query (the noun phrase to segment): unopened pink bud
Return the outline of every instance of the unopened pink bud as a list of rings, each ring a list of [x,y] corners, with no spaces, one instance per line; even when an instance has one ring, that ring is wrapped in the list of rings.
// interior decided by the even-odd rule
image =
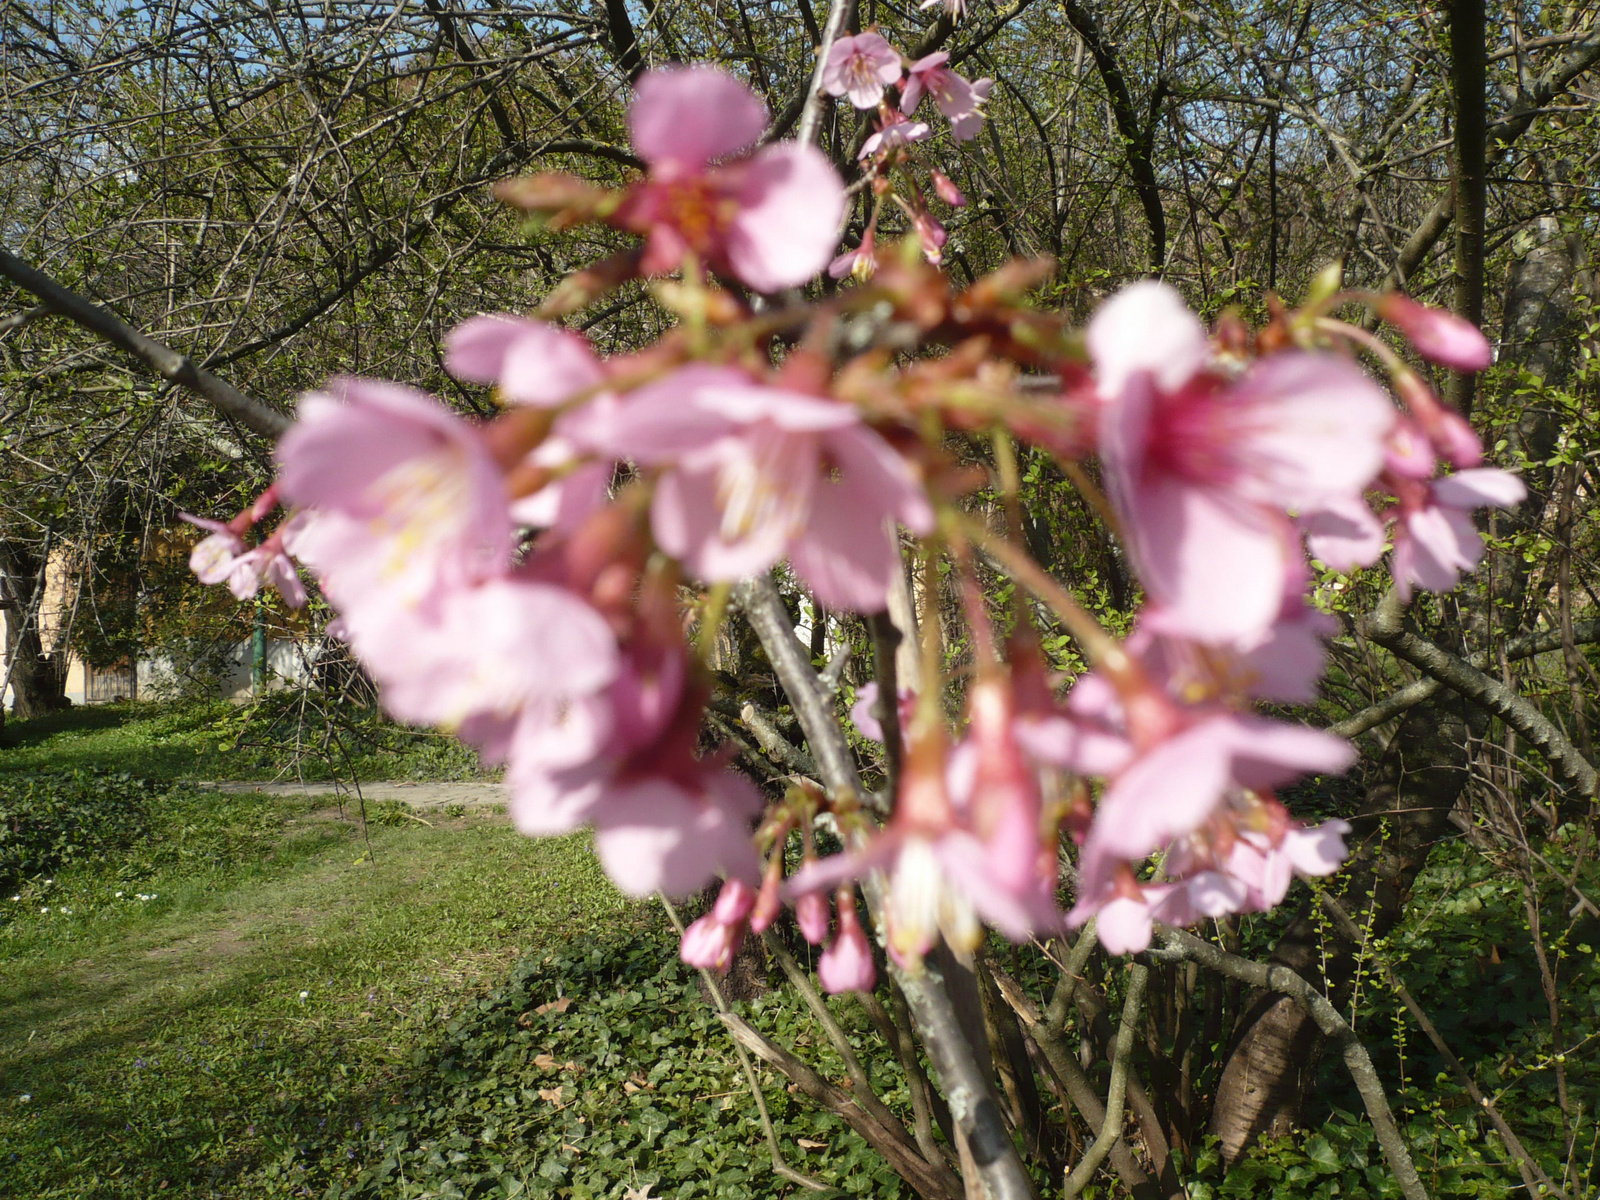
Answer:
[[[1440,453],[1456,467],[1465,469],[1478,466],[1483,460],[1483,449],[1481,441],[1469,422],[1457,413],[1449,410],[1441,410],[1436,426],[1430,431]]]
[[[929,263],[938,266],[942,261],[942,248],[947,240],[947,232],[942,224],[928,213],[922,212],[914,216],[913,223],[921,241],[924,255]]]
[[[862,930],[852,902],[840,906],[838,934],[820,957],[818,963],[818,977],[825,991],[832,993],[851,991],[870,992],[875,985],[876,971],[871,946]]]
[[[714,914],[709,914],[693,922],[685,931],[680,947],[680,960],[691,966],[707,970],[726,971],[742,939],[742,932],[716,920]]]
[[[746,882],[735,877],[726,881],[711,914],[714,919],[726,925],[742,924],[751,912],[756,900],[756,891]]]
[[[818,946],[826,941],[829,932],[831,912],[827,897],[821,892],[810,892],[797,897],[794,903],[795,916],[798,927],[808,943]]]
[[[1458,370],[1470,372],[1482,371],[1493,363],[1493,352],[1485,336],[1475,325],[1456,315],[1422,305],[1399,293],[1388,293],[1379,300],[1377,307],[1381,316],[1395,325],[1425,359]]]
[[[948,204],[954,207],[964,207],[967,202],[965,196],[960,190],[948,177],[938,170],[932,170],[931,175],[933,184],[937,195]]]
[[[248,509],[240,515],[246,519],[250,525],[258,523],[278,505],[278,485],[273,484],[260,494]]]
[[[760,934],[768,928],[781,910],[782,905],[780,896],[781,878],[781,854],[774,859],[779,871],[769,871],[757,895],[749,915],[749,927],[753,933]]]

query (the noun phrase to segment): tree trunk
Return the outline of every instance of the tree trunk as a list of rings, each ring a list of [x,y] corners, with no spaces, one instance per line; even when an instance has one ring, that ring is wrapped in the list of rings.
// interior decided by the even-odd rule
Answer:
[[[13,699],[12,714],[20,718],[29,718],[66,708],[64,666],[57,655],[44,654],[38,627],[38,602],[41,598],[35,594],[41,583],[37,556],[14,541],[0,540],[0,602],[7,614],[5,660],[9,668]]]

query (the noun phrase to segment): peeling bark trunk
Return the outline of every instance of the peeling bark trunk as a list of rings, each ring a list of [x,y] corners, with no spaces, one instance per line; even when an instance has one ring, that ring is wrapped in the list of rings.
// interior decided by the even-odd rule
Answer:
[[[1450,814],[1467,782],[1467,722],[1461,700],[1449,695],[1411,711],[1392,740],[1353,825],[1348,905],[1379,936],[1395,924],[1432,846],[1446,830]],[[1285,1135],[1297,1120],[1316,1069],[1321,1039],[1313,1019],[1294,1000],[1272,993],[1254,996],[1238,1022],[1213,1103],[1210,1130],[1220,1138],[1225,1162],[1232,1164],[1258,1137]],[[1355,948],[1334,933],[1323,943],[1316,925],[1303,915],[1288,930],[1271,958],[1314,981],[1321,976],[1323,954],[1328,954],[1328,978],[1336,1005],[1352,973]]]
[[[36,591],[41,583],[38,558],[13,541],[0,540],[0,602],[7,614],[5,661],[9,668],[13,700],[12,715],[25,719],[66,708],[64,664],[54,655],[45,655],[39,635]]]

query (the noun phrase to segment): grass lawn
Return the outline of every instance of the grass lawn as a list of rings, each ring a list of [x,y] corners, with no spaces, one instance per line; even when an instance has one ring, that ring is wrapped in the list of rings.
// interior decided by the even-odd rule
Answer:
[[[205,790],[183,780],[221,776],[216,728],[226,711],[128,706],[10,724],[0,747],[0,1169],[0,1198],[254,1197],[620,1197],[624,1188],[654,1187],[653,1197],[735,1199],[788,1196],[795,1188],[772,1175],[761,1127],[729,1041],[655,908],[625,899],[602,876],[584,837],[525,840],[494,812],[429,811],[426,824],[388,803],[365,828],[331,801]],[[766,1100],[781,1140],[817,1178],[857,1194],[892,1197],[908,1193],[855,1135],[764,1071]],[[788,997],[776,992],[740,1006],[749,1020],[807,1053],[832,1078],[844,1070]],[[66,829],[50,846],[70,864],[30,872],[14,826],[31,821]],[[842,1021],[864,1033],[861,1012],[845,1003]],[[899,1067],[881,1068],[892,1097]]]
[[[360,1121],[371,1101],[409,1067],[419,1043],[524,955],[598,927],[625,929],[647,917],[606,883],[581,837],[530,842],[491,815],[363,827],[318,802],[210,792],[180,786],[153,800],[151,836],[125,854],[13,886],[0,904],[0,1196],[238,1195],[269,1187],[271,1169],[308,1137],[336,1123]],[[195,718],[172,713],[138,717],[92,710],[42,722],[13,724],[0,755],[7,767],[123,766],[172,776]],[[179,728],[176,747],[150,737],[162,724]]]
[[[273,693],[257,704],[237,705],[224,701],[204,703],[137,703],[82,707],[26,721],[9,721],[0,737],[0,772],[110,768],[154,780],[254,780],[287,779],[438,780],[484,777],[474,752],[448,736],[429,731],[405,729],[381,720],[361,705],[342,705],[326,713],[305,703],[296,693]]]

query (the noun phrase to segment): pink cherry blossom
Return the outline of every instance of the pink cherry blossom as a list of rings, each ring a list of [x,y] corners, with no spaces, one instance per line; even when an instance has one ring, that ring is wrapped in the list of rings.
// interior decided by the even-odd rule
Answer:
[[[254,598],[263,582],[277,590],[290,608],[298,608],[304,605],[307,595],[293,563],[285,552],[281,538],[272,538],[234,559],[227,577],[227,585],[234,596],[241,600]]]
[[[931,136],[931,128],[924,122],[901,119],[878,130],[865,141],[857,159],[864,160],[876,154],[896,149],[925,140]]]
[[[785,143],[770,145],[744,158],[766,127],[766,111],[751,89],[721,70],[708,67],[681,67],[649,71],[639,79],[629,118],[633,146],[650,166],[650,177],[630,190],[616,214],[616,222],[646,237],[643,270],[657,274],[680,269],[688,256],[728,273],[760,292],[802,285],[828,265],[847,202],[841,180],[825,156],[814,147]]]
[[[1250,701],[1261,700],[1293,704],[1314,703],[1325,660],[1325,640],[1339,630],[1338,620],[1307,605],[1296,587],[1284,597],[1277,620],[1262,633],[1230,642],[1204,643],[1164,632],[1170,623],[1159,610],[1147,609],[1125,644],[1129,651],[1139,656],[1154,680],[1173,698],[1188,704],[1224,703],[1246,708]]]
[[[850,275],[862,281],[871,278],[877,268],[874,230],[869,227],[859,246],[838,256],[828,267],[828,273],[831,278],[840,279]]]
[[[930,264],[937,266],[943,261],[943,247],[949,237],[943,224],[924,210],[913,214],[913,226],[919,237],[925,257]]]
[[[512,527],[503,477],[478,430],[428,395],[400,385],[349,378],[332,381],[327,392],[307,394],[301,401],[299,418],[278,444],[279,486],[288,502],[315,510],[317,520],[298,541],[297,552],[322,578],[326,590],[341,608],[348,597],[360,596],[380,605],[418,607],[442,592],[504,573],[510,566]]]
[[[930,174],[936,193],[944,202],[954,207],[964,207],[967,202],[965,196],[949,177],[937,170],[931,170]]]
[[[900,565],[889,522],[897,520],[917,533],[932,530],[933,512],[908,464],[876,433],[864,426],[855,410],[836,401],[764,386],[732,368],[689,368],[626,397],[609,429],[595,433],[615,454],[646,464],[668,464],[658,481],[651,511],[653,532],[660,546],[706,580],[736,580],[765,570],[785,554],[823,605],[859,611],[881,611]]]
[[[380,684],[386,708],[400,720],[455,728],[475,715],[519,716],[528,705],[546,701],[563,708],[607,688],[619,672],[618,651],[612,630],[603,617],[574,592],[546,583],[513,576],[444,592],[424,615],[367,598],[343,608],[351,643]]]
[[[680,949],[680,958],[689,965],[708,970],[726,972],[743,941],[756,893],[745,880],[732,879],[725,884],[711,912],[694,922],[685,930]]]
[[[1358,500],[1382,467],[1385,439],[1396,413],[1385,394],[1346,357],[1290,351],[1261,360],[1235,381],[1208,370],[1209,346],[1203,327],[1167,284],[1134,283],[1104,305],[1089,324],[1087,336],[1101,397],[1100,444],[1109,493],[1125,522],[1125,533],[1147,592],[1176,630],[1203,641],[1223,641],[1260,635],[1276,620],[1286,588],[1299,570],[1299,539],[1285,510],[1318,509]]]
[[[1425,359],[1460,371],[1475,372],[1487,369],[1493,363],[1493,351],[1481,330],[1470,322],[1451,313],[1422,305],[1398,292],[1384,294],[1377,302],[1378,313],[1399,330]]]
[[[595,829],[595,849],[604,869],[621,891],[634,896],[647,896],[659,891],[671,895],[686,895],[704,886],[715,874],[755,876],[756,857],[750,836],[750,824],[762,805],[760,794],[746,778],[713,764],[687,784],[659,777],[608,787],[587,814]]]
[[[213,585],[221,583],[228,579],[236,559],[244,550],[243,538],[229,524],[180,512],[181,519],[208,532],[208,536],[200,540],[193,549],[189,561],[190,568],[202,584]]]
[[[579,335],[544,323],[503,314],[476,316],[453,329],[445,340],[445,366],[458,378],[497,386],[507,401],[543,407],[560,406],[578,393],[596,387],[605,379],[602,364],[587,341]]]
[[[900,55],[880,34],[870,31],[851,37],[838,38],[831,48],[821,77],[824,91],[833,96],[848,96],[854,107],[865,110],[875,108],[882,96],[885,86],[900,82],[902,71]]]
[[[1474,468],[1443,477],[1428,485],[1417,484],[1401,490],[1401,507],[1396,533],[1393,573],[1402,598],[1409,598],[1413,587],[1436,592],[1453,589],[1460,574],[1471,571],[1483,556],[1483,541],[1471,517],[1475,509],[1485,506],[1509,508],[1523,501],[1527,491],[1519,477],[1495,468]]]
[[[819,958],[817,970],[819,981],[825,991],[835,994],[850,991],[871,992],[876,982],[876,970],[870,942],[860,923],[853,896],[841,891],[839,902],[839,927],[834,939]]]
[[[1095,914],[1097,938],[1107,953],[1117,955],[1141,951],[1149,946],[1153,930],[1152,902],[1162,894],[1153,890],[1147,893],[1136,890],[1131,895],[1119,895],[1105,902]]]
[[[1202,827],[1240,789],[1267,790],[1311,772],[1344,772],[1354,760],[1355,752],[1348,742],[1318,730],[1250,715],[1220,712],[1202,719],[1143,752],[1108,785],[1085,846],[1081,875],[1090,880],[1101,877],[1100,856],[1135,862]]]
[[[952,801],[984,845],[987,907],[993,911],[1002,897],[1011,911],[1005,915],[1002,926],[1010,937],[1058,928],[1061,916],[1054,902],[1058,870],[1055,837],[1045,838],[1038,764],[1025,753],[1026,738],[1018,736],[1018,703],[1008,678],[995,671],[982,671],[969,690],[966,735],[952,753],[947,782]]]
[[[949,69],[949,53],[941,51],[922,58],[911,66],[908,79],[902,91],[902,109],[908,114],[914,113],[924,95],[931,96],[941,113],[951,122],[953,134],[958,141],[969,140],[979,132],[985,115],[982,107],[993,86],[993,80],[985,78],[970,82]]]
[[[1444,405],[1426,382],[1409,370],[1402,370],[1395,377],[1396,388],[1418,426],[1425,434],[1434,450],[1454,466],[1464,469],[1478,466],[1483,460],[1482,444],[1471,424],[1458,413]]]

